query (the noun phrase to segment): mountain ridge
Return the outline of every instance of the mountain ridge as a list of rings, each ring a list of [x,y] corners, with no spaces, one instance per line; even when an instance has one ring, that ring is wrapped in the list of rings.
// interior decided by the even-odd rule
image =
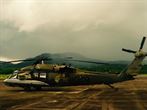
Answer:
[[[78,60],[91,61],[98,62],[107,63],[114,64],[118,64],[129,65],[127,64],[131,63],[131,61],[123,60],[114,60],[108,61],[91,58],[88,58],[82,55],[76,53],[72,53],[70,52],[68,53],[43,53],[36,56],[34,57],[24,59],[27,60],[31,59],[44,58],[48,58],[53,60],[51,60],[46,62],[46,63],[57,64],[61,64],[65,63],[69,64],[69,63],[75,66],[75,65],[78,66],[79,64],[85,66],[94,65],[96,64],[91,64],[85,63],[85,64],[81,62],[77,62],[71,61],[70,60],[75,60],[73,59]],[[3,66],[3,62],[4,64],[4,61],[0,61],[0,67],[7,67],[7,66],[13,67],[13,66],[16,67],[21,67],[33,64],[33,63],[35,60],[33,61],[23,61],[17,64],[9,63],[5,63]],[[142,64],[147,64],[147,59],[146,61]],[[4,65],[8,65],[6,66],[4,66]],[[69,58],[70,56],[70,59]]]

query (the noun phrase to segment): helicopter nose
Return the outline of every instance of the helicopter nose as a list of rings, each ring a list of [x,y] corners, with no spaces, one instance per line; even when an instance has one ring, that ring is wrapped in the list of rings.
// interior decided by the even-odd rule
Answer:
[[[7,82],[8,79],[5,79],[3,82],[5,82],[3,83]]]
[[[6,79],[3,81],[5,85],[9,86],[10,82],[9,79]]]
[[[6,78],[3,82],[6,86],[7,84],[7,80]]]
[[[2,82],[7,83],[8,81],[8,79],[6,79]]]

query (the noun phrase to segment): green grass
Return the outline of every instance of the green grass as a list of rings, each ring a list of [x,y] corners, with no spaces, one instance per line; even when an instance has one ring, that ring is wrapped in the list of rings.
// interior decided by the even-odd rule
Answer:
[[[2,80],[8,78],[9,74],[0,74],[0,80]]]

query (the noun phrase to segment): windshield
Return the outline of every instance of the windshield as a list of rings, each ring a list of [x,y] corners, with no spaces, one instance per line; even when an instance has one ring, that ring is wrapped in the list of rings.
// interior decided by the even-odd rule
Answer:
[[[10,75],[9,78],[9,79],[12,78],[16,78],[19,72],[20,71],[16,70],[13,72],[14,73]]]

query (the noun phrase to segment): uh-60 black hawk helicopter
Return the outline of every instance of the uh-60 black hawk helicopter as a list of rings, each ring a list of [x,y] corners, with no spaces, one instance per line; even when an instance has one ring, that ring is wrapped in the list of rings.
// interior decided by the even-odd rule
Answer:
[[[105,84],[111,87],[112,88],[114,88],[111,84],[124,81],[136,79],[133,77],[136,76],[139,72],[141,68],[142,64],[141,64],[144,59],[147,55],[147,52],[143,52],[142,50],[146,39],[146,37],[143,37],[139,50],[137,51],[125,49],[122,49],[122,52],[123,51],[135,54],[135,57],[133,61],[123,70],[118,74],[103,73],[101,72],[96,73],[91,71],[92,72],[88,72],[78,71],[77,69],[70,66],[64,65],[58,65],[44,64],[43,61],[47,60],[51,60],[47,58],[41,58],[37,59],[35,63],[31,66],[29,66],[19,69],[21,70],[14,71],[14,73],[8,78],[4,80],[4,83],[9,86],[16,86],[21,87],[28,90],[32,88],[39,89],[41,89],[41,87],[51,87],[70,86],[78,85],[95,84]],[[88,61],[74,60],[70,59],[68,60],[75,61],[86,62],[91,63],[102,64],[106,64],[104,63],[103,63]],[[24,60],[17,60],[20,61],[26,61]]]

